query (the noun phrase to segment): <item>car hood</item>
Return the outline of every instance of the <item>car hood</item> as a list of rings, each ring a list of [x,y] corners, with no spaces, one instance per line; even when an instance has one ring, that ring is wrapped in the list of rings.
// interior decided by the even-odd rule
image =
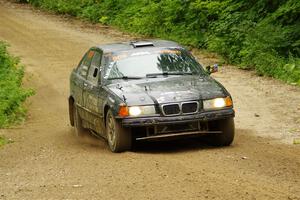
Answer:
[[[148,79],[130,80],[129,81],[123,80],[116,83],[111,84],[107,86],[113,93],[122,99],[126,101],[127,105],[146,105],[158,103],[160,104],[162,103],[179,102],[186,101],[203,99],[207,99],[226,96],[227,94],[226,90],[216,81],[212,78],[208,76],[204,77],[194,76],[181,76],[179,77],[153,78]]]

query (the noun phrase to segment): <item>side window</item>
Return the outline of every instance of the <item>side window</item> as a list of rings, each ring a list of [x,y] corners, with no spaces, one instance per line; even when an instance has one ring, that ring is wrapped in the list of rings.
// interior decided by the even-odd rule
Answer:
[[[90,51],[86,53],[81,62],[77,70],[79,74],[85,78],[86,78],[86,75],[87,77],[89,67],[91,64],[92,59],[95,52],[94,51]]]
[[[88,80],[89,81],[95,85],[97,85],[98,84],[100,79],[99,79],[101,58],[102,56],[100,52],[96,51],[95,52],[91,61],[91,65],[89,69],[87,78]]]
[[[113,61],[111,61],[111,56],[107,54],[104,54],[101,65],[102,67],[103,78],[108,78],[106,77],[108,73],[109,64]]]
[[[110,57],[109,56],[104,54],[102,64],[103,67],[107,67],[108,66],[110,61]]]

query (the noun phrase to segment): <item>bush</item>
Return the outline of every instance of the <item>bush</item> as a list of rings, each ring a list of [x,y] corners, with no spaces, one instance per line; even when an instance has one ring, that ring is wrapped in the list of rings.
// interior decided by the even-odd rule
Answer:
[[[21,87],[22,83],[22,79],[24,74],[24,70],[22,66],[20,66],[18,58],[10,56],[7,52],[7,46],[4,42],[0,41],[0,128],[6,127],[9,125],[16,123],[20,121],[24,118],[26,111],[22,105],[26,98],[33,94],[33,91],[29,90],[26,90]]]
[[[87,19],[93,22],[99,22],[120,27],[122,30],[142,34],[146,36],[151,36],[174,40],[183,44],[199,48],[205,48],[218,53],[224,57],[228,62],[239,65],[241,68],[254,69],[260,74],[271,76],[293,83],[300,84],[299,67],[300,47],[300,1],[296,0],[259,0],[255,1],[241,0],[213,0],[209,1],[203,0],[121,0],[27,0],[34,5],[60,13],[68,14]],[[288,66],[294,66],[292,70]]]

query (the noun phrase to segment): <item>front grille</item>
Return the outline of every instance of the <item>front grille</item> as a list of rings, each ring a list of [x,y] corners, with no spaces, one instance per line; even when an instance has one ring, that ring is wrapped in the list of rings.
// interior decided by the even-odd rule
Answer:
[[[163,114],[166,116],[178,115],[183,114],[190,114],[197,113],[199,109],[199,102],[195,101],[189,101],[191,102],[174,103],[168,104],[164,104],[161,106]]]
[[[179,104],[165,104],[167,105],[163,105],[162,107],[164,115],[176,115],[180,114],[180,108]]]
[[[182,112],[183,114],[194,113],[198,111],[198,102],[188,102],[186,103],[182,103]]]

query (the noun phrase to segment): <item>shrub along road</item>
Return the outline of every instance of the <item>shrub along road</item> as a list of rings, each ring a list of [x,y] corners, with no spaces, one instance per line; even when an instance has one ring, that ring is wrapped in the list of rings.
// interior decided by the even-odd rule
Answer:
[[[90,46],[102,43],[129,40],[130,36],[99,25],[90,25],[76,20],[59,17],[39,12],[28,7],[0,1],[0,40],[4,40],[11,44],[10,51],[21,58],[26,67],[25,85],[36,89],[36,95],[30,98],[28,105],[29,111],[26,123],[16,128],[1,130],[0,134],[12,139],[14,143],[6,145],[0,149],[0,199],[205,199],[300,199],[300,159],[299,154],[300,146],[292,144],[293,139],[299,137],[300,89],[268,78],[258,77],[252,73],[239,70],[229,66],[223,67],[220,73],[213,75],[226,86],[234,97],[236,112],[236,139],[233,145],[227,148],[211,148],[197,140],[192,140],[141,145],[136,151],[117,154],[111,153],[104,141],[88,137],[82,140],[76,139],[68,122],[67,98],[69,85],[68,81],[71,70],[78,62],[83,54]],[[205,64],[213,62],[215,58],[195,51],[199,58]]]

